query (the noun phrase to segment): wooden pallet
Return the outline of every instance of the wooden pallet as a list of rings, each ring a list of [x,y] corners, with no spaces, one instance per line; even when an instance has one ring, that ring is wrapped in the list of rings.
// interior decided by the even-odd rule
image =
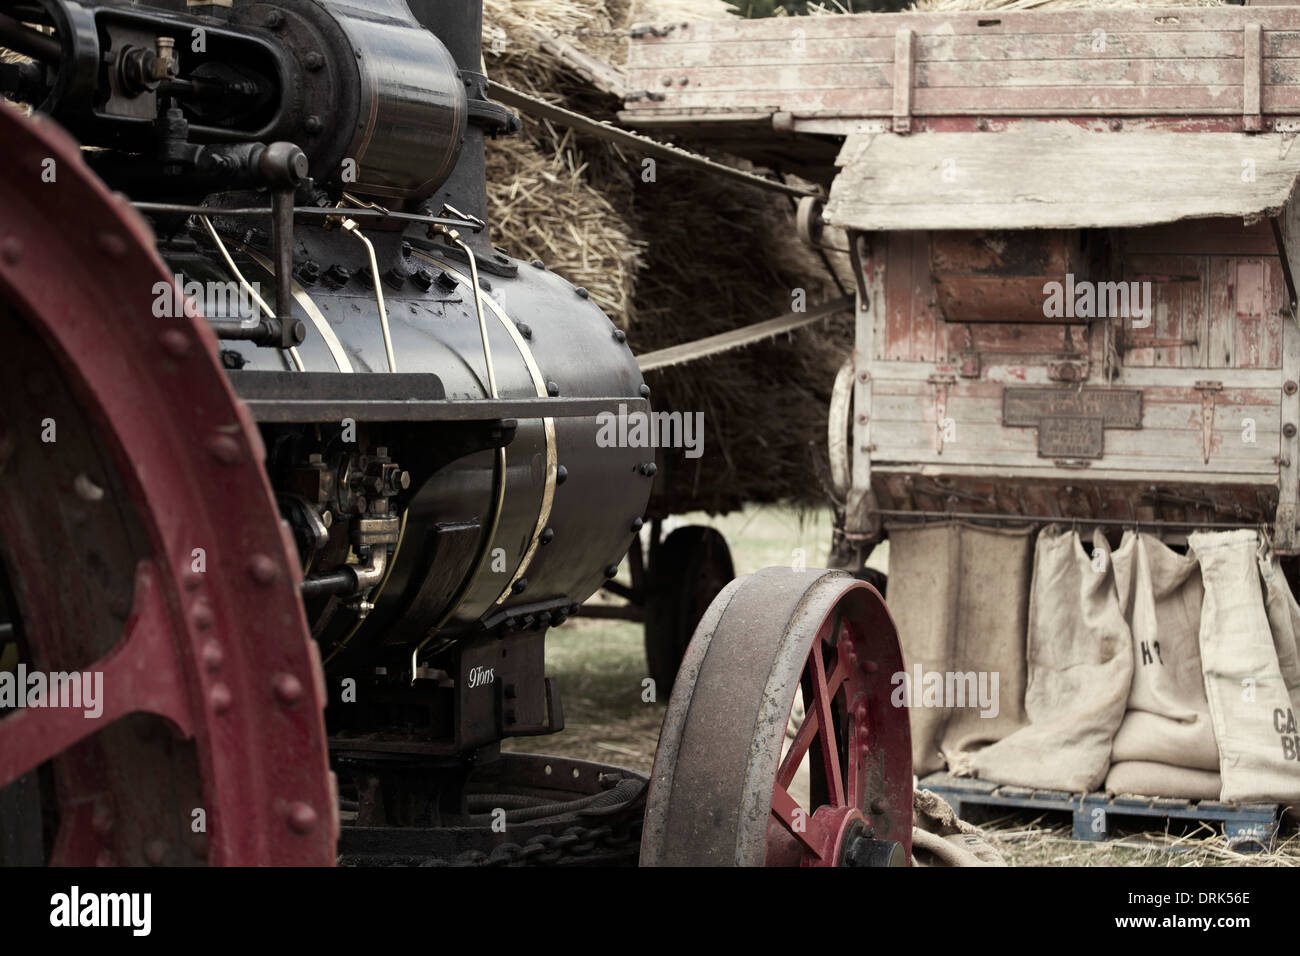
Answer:
[[[1278,806],[1270,804],[1233,805],[1216,801],[1075,793],[1025,788],[954,776],[940,772],[920,780],[920,787],[933,791],[949,803],[959,818],[966,819],[968,811],[974,807],[1064,812],[1071,814],[1073,837],[1078,840],[1101,841],[1109,839],[1115,822],[1140,818],[1205,822],[1220,825],[1231,847],[1243,851],[1272,850],[1279,822]]]

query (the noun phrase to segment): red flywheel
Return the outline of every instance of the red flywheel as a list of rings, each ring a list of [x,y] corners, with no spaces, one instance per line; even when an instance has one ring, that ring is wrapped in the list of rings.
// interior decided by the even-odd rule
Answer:
[[[7,368],[0,376],[0,622],[0,808],[6,820],[0,849],[23,862],[70,864],[331,864],[335,857],[337,817],[322,717],[324,684],[299,597],[300,571],[263,467],[264,449],[248,412],[236,398],[218,362],[216,338],[196,314],[158,318],[153,303],[170,299],[171,278],[143,221],[86,168],[76,144],[52,124],[0,108],[0,332]]]

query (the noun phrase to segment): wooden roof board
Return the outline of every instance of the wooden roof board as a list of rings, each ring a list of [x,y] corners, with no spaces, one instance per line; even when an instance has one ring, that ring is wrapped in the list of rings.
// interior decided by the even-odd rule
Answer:
[[[1289,199],[1300,175],[1300,150],[1293,134],[1192,133],[1168,131],[1096,132],[1063,121],[1032,123],[1001,133],[867,133],[848,136],[837,160],[841,171],[832,184],[825,215],[828,223],[857,231],[1138,227],[1195,218],[1236,217],[1249,221],[1276,214]]]

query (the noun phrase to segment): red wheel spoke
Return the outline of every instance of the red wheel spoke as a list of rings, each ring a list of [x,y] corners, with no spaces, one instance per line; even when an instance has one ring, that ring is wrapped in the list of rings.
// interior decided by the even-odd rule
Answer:
[[[778,784],[783,787],[788,787],[806,754],[819,725],[818,713],[806,710],[804,719],[780,766],[777,777]]]
[[[774,790],[771,813],[786,831],[804,846],[807,851],[819,858],[823,855],[820,828],[811,815],[801,808],[783,786],[777,785]]]
[[[831,709],[831,695],[828,688],[821,639],[814,639],[810,665],[812,669],[814,705],[819,718],[818,736],[821,742],[821,749],[831,805],[839,807],[845,806],[845,797],[834,725]]]
[[[860,807],[863,801],[862,786],[862,761],[867,749],[866,745],[867,735],[866,701],[862,696],[852,703],[846,722],[848,738],[846,747],[848,768],[847,791],[847,805],[851,807]]]
[[[182,689],[182,678],[175,666],[175,651],[170,638],[170,626],[153,568],[144,561],[137,570],[134,602],[122,639],[106,656],[72,677],[84,687],[86,675],[90,675],[93,707],[84,699],[79,707],[49,706],[55,688],[47,687],[46,706],[18,709],[0,721],[0,787],[4,786],[131,711],[154,713],[169,719],[186,737],[190,735],[190,721]],[[26,688],[18,688],[19,695],[25,695]]]

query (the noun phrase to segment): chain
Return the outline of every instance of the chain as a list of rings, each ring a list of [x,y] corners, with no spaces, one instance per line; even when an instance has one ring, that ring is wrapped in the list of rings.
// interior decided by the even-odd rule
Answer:
[[[465,851],[451,859],[433,859],[421,864],[425,866],[476,867],[492,867],[528,865],[551,866],[566,860],[586,857],[598,851],[615,851],[639,845],[641,830],[641,820],[638,814],[631,819],[613,824],[606,823],[595,827],[571,826],[559,834],[538,834],[522,843],[504,843],[497,846],[489,853],[478,850]]]

